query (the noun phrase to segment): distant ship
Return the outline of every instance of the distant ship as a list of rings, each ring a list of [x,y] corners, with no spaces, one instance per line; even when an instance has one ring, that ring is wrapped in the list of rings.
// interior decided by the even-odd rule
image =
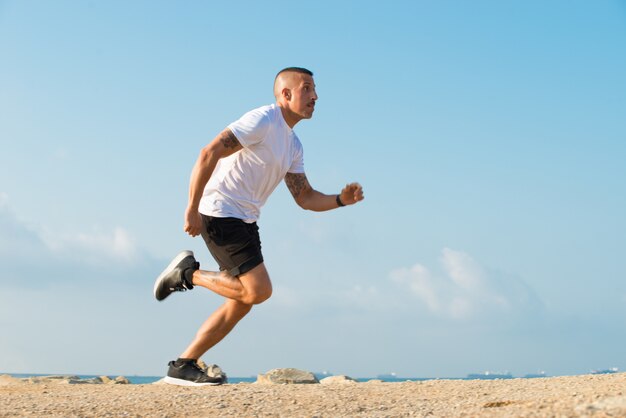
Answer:
[[[475,374],[469,374],[467,375],[467,379],[480,379],[484,380],[499,379],[512,379],[513,377],[509,372],[501,373],[496,373],[488,371],[483,372],[485,373]]]
[[[613,368],[601,370],[595,370],[591,371],[591,374],[609,374],[616,373],[620,370],[616,367],[613,367]]]
[[[390,372],[392,373],[384,374],[380,374],[376,376],[377,379],[386,380],[392,380],[397,379],[397,374],[394,372]]]

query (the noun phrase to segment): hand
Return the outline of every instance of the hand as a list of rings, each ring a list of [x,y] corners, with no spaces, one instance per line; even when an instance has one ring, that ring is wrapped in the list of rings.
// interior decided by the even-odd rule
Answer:
[[[356,203],[364,199],[363,191],[362,186],[358,183],[350,183],[345,186],[342,190],[340,194],[340,198],[341,202],[345,205],[351,205]]]
[[[202,218],[200,214],[197,209],[193,210],[188,208],[185,213],[184,231],[193,237],[199,235],[202,229],[203,225]]]

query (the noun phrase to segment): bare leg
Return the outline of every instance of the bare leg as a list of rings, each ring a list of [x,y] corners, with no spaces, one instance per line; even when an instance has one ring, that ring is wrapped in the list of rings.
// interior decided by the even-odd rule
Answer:
[[[258,304],[270,297],[272,290],[271,281],[263,263],[243,275],[235,277],[223,272],[218,273],[198,270],[193,274],[193,284],[204,287],[218,294],[227,298],[226,302],[215,311],[204,323],[198,331],[195,338],[186,350],[179,357],[197,359],[226,336],[235,326],[251,309],[254,304]]]
[[[198,331],[195,338],[186,350],[179,356],[182,358],[189,358],[198,359],[207,351],[225,337],[234,327],[251,309],[253,305],[247,305],[232,299],[227,299],[224,304],[217,309],[204,323]]]
[[[193,275],[193,285],[204,287],[224,297],[242,302],[249,305],[261,303],[270,297],[272,291],[272,287],[269,275],[263,262],[250,271],[237,277],[233,276],[226,272],[215,272],[200,270],[195,271]]]

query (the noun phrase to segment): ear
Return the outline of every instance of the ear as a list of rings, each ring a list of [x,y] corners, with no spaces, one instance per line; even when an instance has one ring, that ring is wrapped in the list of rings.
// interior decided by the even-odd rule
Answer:
[[[286,88],[283,88],[282,93],[282,95],[288,102],[291,98],[291,93],[290,89]]]

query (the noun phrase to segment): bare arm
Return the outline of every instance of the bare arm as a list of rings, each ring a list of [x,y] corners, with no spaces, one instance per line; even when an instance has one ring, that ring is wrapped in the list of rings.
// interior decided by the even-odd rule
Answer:
[[[216,166],[219,159],[226,157],[242,149],[241,145],[230,129],[226,128],[219,134],[205,147],[201,151],[192,171],[190,180],[188,205],[185,215],[184,231],[193,236],[199,235],[202,227],[201,217],[198,211],[200,201],[204,188],[209,180]]]
[[[288,188],[298,205],[304,209],[315,211],[326,211],[340,207],[337,201],[338,196],[340,201],[343,205],[352,205],[364,199],[362,188],[358,183],[353,183],[346,185],[339,195],[327,195],[320,192],[312,188],[305,174],[303,173],[287,173],[285,176],[285,182]]]

